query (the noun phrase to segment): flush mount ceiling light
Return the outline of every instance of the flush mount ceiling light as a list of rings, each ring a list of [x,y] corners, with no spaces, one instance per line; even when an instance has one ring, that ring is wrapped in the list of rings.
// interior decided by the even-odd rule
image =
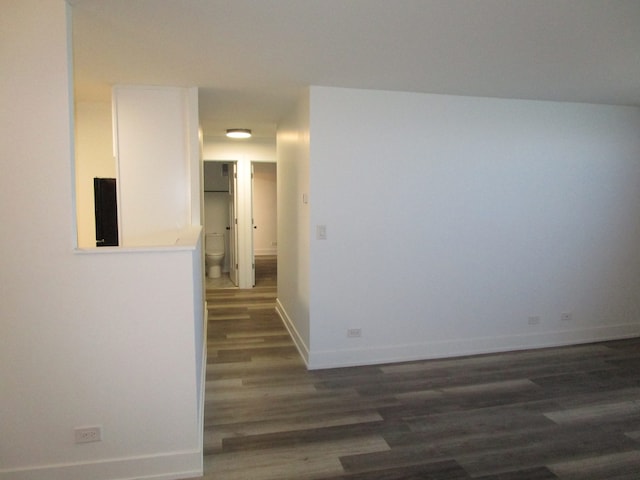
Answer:
[[[227,129],[226,132],[226,136],[230,138],[240,139],[244,139],[249,138],[252,136],[251,130],[249,129],[234,128],[232,129]]]

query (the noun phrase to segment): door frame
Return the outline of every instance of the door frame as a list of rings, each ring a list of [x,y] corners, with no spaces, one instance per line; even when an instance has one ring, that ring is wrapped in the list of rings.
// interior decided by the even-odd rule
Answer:
[[[238,287],[239,283],[239,272],[238,249],[239,245],[238,238],[238,193],[237,166],[237,162],[230,162],[229,180],[229,201],[228,208],[229,212],[228,225],[227,229],[229,233],[229,251],[230,255],[229,262],[229,273],[231,282]]]

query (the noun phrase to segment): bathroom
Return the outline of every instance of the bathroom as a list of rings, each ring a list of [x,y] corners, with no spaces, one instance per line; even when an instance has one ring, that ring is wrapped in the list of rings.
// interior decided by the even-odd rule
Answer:
[[[229,229],[230,225],[229,218],[229,167],[233,172],[233,164],[228,162],[213,162],[205,161],[203,169],[204,201],[204,214],[206,250],[209,254],[215,250],[217,255],[224,253],[223,257],[211,262],[207,258],[207,281],[212,280],[218,286],[230,286],[229,273],[230,256],[229,247]],[[220,238],[212,237],[211,234],[223,236]],[[212,240],[218,242],[216,246],[212,245]],[[211,267],[210,263],[215,263],[215,268]],[[226,276],[221,276],[224,271]]]
[[[249,266],[255,264],[254,257],[268,257],[277,255],[276,184],[276,164],[272,162],[215,161],[204,160],[204,221],[205,227],[207,288],[251,287],[254,283],[253,272]],[[248,162],[251,175],[244,175],[239,171],[237,176],[234,195],[233,175],[234,169],[241,170]],[[235,233],[230,218],[234,209],[234,201],[238,223]],[[234,272],[231,267],[233,263],[238,263],[238,270]],[[242,210],[249,211],[249,215],[242,215]],[[213,255],[216,250],[221,254]]]

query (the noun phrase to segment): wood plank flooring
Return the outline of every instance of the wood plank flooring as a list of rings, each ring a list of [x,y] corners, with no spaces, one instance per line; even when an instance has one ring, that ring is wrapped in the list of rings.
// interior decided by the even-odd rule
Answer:
[[[405,479],[548,480],[640,480],[640,338],[571,347],[397,364],[307,372],[273,306],[276,294],[274,265],[261,282],[258,268],[256,286],[253,290],[208,290],[209,326],[205,419],[205,480],[396,480]]]

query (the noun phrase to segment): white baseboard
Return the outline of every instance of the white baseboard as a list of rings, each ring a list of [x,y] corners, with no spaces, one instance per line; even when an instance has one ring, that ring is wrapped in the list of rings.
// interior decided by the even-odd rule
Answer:
[[[301,357],[309,369],[309,352],[308,347],[305,343],[291,320],[284,307],[278,299],[276,299],[276,311],[287,329]]]
[[[400,345],[369,347],[355,349],[311,351],[303,340],[281,302],[276,299],[276,310],[290,334],[308,370],[380,364],[432,359],[458,357],[462,356],[575,345],[636,337],[640,336],[640,325],[635,323],[586,328],[563,331],[553,331],[530,334],[461,339]]]
[[[190,452],[177,452],[169,454],[123,458],[89,462],[82,462],[31,467],[9,470],[0,470],[0,477],[4,480],[143,480],[175,480],[199,477],[203,475],[202,451],[194,451]]]
[[[204,450],[204,429],[205,417],[206,383],[208,351],[207,349],[208,329],[208,304],[205,300],[204,304],[203,321],[203,331],[202,346],[203,352],[202,359],[200,385],[200,402],[198,416],[199,445]]]
[[[512,351],[573,345],[628,338],[640,336],[639,324],[625,324],[616,326],[596,327],[578,330],[547,332],[534,334],[462,339],[434,342],[342,350],[308,352],[306,363],[309,370],[423,360]]]

